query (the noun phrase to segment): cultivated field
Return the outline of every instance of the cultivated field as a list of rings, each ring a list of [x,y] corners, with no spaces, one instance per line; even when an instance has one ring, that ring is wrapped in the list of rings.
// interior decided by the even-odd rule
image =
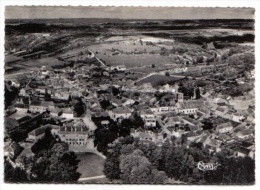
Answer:
[[[169,83],[177,81],[182,79],[185,77],[174,77],[161,75],[155,74],[156,75],[152,75],[145,78],[137,82],[137,85],[141,85],[145,83],[151,83],[152,86],[156,86],[161,84],[164,83]]]

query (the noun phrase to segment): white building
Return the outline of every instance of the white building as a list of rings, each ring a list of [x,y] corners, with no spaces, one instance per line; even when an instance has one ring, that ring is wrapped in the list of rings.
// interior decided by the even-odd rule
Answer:
[[[46,125],[44,126],[43,126],[32,131],[28,134],[28,139],[34,141],[36,141],[42,138],[45,134],[46,129],[50,126]]]
[[[224,133],[231,132],[233,129],[232,123],[230,122],[226,122],[228,123],[223,123],[217,126],[216,129],[217,132]]]
[[[47,110],[55,108],[54,107],[54,103],[50,101],[43,101],[38,103],[34,102],[31,102],[29,106],[29,111],[33,112],[34,113],[38,112],[41,113]]]
[[[82,120],[74,120],[74,121],[67,123],[66,123],[61,127],[59,132],[58,133],[59,138],[60,136],[61,141],[63,141],[69,144],[69,146],[86,146],[87,144],[89,128],[86,125]]]
[[[125,119],[130,117],[132,113],[131,110],[126,107],[118,107],[111,112],[108,113],[110,113],[110,117],[114,120],[118,120],[116,119],[121,118]]]
[[[145,109],[147,110],[142,110],[140,113],[141,118],[142,118],[145,124],[145,126],[154,127],[156,126],[156,119],[153,113],[150,109]]]
[[[205,104],[202,101],[198,100],[190,100],[188,101],[183,102],[179,102],[175,105],[178,107],[180,113],[189,114],[195,114],[199,108],[200,108]]]
[[[124,65],[119,65],[115,66],[111,66],[110,70],[113,71],[113,70],[120,71],[125,71],[126,70],[126,66]]]

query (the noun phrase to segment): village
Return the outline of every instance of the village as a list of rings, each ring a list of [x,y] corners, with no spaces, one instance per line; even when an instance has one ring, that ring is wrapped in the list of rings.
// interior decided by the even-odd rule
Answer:
[[[179,141],[185,139],[188,145],[193,142],[202,143],[212,154],[225,150],[228,157],[243,157],[247,156],[254,158],[255,149],[254,142],[254,105],[249,105],[242,109],[236,107],[233,103],[240,100],[227,95],[221,95],[215,92],[214,89],[208,90],[198,86],[193,82],[188,94],[183,91],[183,83],[190,85],[187,81],[193,80],[186,77],[177,80],[172,84],[166,84],[154,88],[150,83],[136,84],[138,74],[128,70],[123,66],[106,66],[93,52],[89,51],[87,58],[96,60],[90,64],[82,64],[69,67],[47,69],[44,65],[40,70],[31,72],[26,75],[24,85],[20,87],[21,81],[5,81],[6,88],[19,85],[20,91],[13,104],[6,112],[7,122],[12,123],[12,130],[6,127],[5,134],[9,134],[5,139],[5,154],[15,161],[26,149],[26,155],[30,154],[30,146],[44,136],[46,128],[50,128],[53,135],[62,141],[68,143],[70,149],[77,153],[91,152],[101,154],[94,145],[95,131],[99,127],[106,128],[112,122],[121,126],[122,121],[127,119],[134,120],[136,114],[143,121],[143,125],[129,129],[130,135],[138,139],[143,143],[152,142],[161,147],[166,140]],[[15,141],[7,137],[17,128],[25,122],[29,123],[35,121],[40,114],[52,121],[45,124],[41,123],[27,130],[25,137]],[[249,93],[243,98],[254,99],[254,93]]]

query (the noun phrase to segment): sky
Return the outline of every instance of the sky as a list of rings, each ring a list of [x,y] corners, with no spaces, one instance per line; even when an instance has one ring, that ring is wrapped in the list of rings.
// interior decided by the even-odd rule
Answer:
[[[70,18],[110,18],[133,19],[250,19],[254,18],[254,8],[203,8],[199,7],[195,8],[189,7],[127,7],[92,7],[90,6],[86,7],[80,6],[76,7],[70,6],[29,6],[6,6],[5,11],[5,19],[35,19]]]

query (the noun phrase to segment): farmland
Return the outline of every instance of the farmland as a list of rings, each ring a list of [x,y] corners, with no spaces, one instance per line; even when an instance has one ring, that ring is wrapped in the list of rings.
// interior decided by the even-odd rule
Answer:
[[[141,85],[145,83],[151,83],[152,86],[156,86],[167,83],[173,83],[180,80],[184,78],[185,77],[173,77],[161,75],[152,75],[148,77],[147,77],[142,80],[141,79],[138,83],[137,81],[137,85]]]

